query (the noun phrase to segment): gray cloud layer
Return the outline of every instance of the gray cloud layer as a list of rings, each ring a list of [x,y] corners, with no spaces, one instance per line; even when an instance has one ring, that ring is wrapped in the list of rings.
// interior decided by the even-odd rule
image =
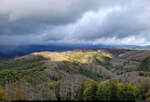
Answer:
[[[89,0],[1,0],[0,3],[0,45],[4,45],[17,44],[21,45],[24,44],[80,44],[97,44],[101,43],[106,44],[147,44],[150,40],[150,21],[149,23],[150,15],[150,1],[148,0]]]

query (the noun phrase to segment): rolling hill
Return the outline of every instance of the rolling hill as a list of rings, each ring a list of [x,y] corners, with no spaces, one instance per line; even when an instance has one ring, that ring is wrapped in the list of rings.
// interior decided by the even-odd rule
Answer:
[[[150,51],[144,50],[134,50],[115,48],[103,48],[99,49],[81,49],[62,51],[50,51],[34,52],[30,54],[18,57],[6,59],[0,58],[0,88],[4,90],[9,95],[8,100],[67,100],[76,100],[77,92],[79,88],[81,83],[85,80],[91,81],[95,81],[97,83],[105,83],[113,80],[124,83],[124,82],[129,83],[134,86],[144,82],[145,81],[150,81]]]

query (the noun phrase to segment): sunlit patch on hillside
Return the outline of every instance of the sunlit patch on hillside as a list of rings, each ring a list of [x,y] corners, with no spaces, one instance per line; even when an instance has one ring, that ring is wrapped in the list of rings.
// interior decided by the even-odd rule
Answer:
[[[40,55],[51,60],[52,61],[69,61],[71,62],[76,61],[82,63],[93,63],[94,61],[98,61],[102,63],[104,63],[108,60],[106,59],[112,58],[112,55],[108,53],[103,52],[99,50],[97,51],[91,51],[87,52],[81,51],[73,51],[57,52],[37,52],[32,54],[35,55]]]

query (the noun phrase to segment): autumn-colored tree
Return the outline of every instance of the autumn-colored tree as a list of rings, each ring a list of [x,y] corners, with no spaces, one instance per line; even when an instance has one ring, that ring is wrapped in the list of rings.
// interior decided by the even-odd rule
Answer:
[[[136,87],[135,87],[128,83],[118,83],[117,86],[118,90],[117,94],[118,96],[118,100],[125,100],[123,101],[135,100],[136,96],[136,92],[135,94],[136,90]]]
[[[117,82],[113,80],[110,81],[104,84],[104,88],[103,92],[104,100],[116,100],[117,98]]]
[[[87,81],[81,84],[82,86],[80,87],[80,91],[79,91],[80,96],[79,100],[89,100],[87,101],[96,100],[102,100],[106,101],[115,100],[113,101],[121,100],[125,101],[134,100],[136,99],[136,87],[131,85],[132,84],[126,83],[117,83],[116,81],[112,80],[108,82],[101,84],[103,83],[98,83],[94,81]]]
[[[84,97],[84,99],[89,101],[94,100],[96,100],[96,92],[98,88],[98,84],[94,81],[90,81],[92,82],[87,83],[87,87],[85,89],[83,93]]]
[[[4,90],[0,90],[0,100],[8,100],[8,95]]]

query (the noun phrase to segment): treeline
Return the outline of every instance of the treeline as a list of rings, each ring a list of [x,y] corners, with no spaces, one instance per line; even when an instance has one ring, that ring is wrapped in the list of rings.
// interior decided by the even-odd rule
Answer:
[[[150,82],[146,82],[146,81],[141,84],[134,86],[128,83],[117,83],[116,81],[112,80],[111,81],[104,83],[98,83],[95,81],[83,81],[80,86],[79,91],[78,89],[77,96],[78,100],[91,101],[101,100],[106,101],[114,100],[115,101],[135,101],[146,100],[150,100]]]
[[[143,100],[150,101],[150,82],[146,81],[138,85],[134,86],[128,83],[119,83],[113,80],[103,83],[98,83],[95,81],[89,81],[86,80],[82,82],[81,83],[78,89],[75,93],[75,95],[73,99],[71,95],[71,90],[68,89],[67,93],[64,93],[60,92],[61,88],[60,90],[61,81],[50,82],[46,84],[39,87],[34,87],[35,90],[32,90],[34,89],[28,87],[29,91],[25,90],[23,90],[23,88],[19,86],[14,88],[12,96],[8,96],[10,95],[10,91],[8,94],[7,91],[1,89],[0,92],[0,100],[30,100],[30,98],[33,94],[31,96],[31,92],[32,93],[36,94],[34,99],[41,100],[64,100],[61,96],[62,96],[61,94],[67,95],[65,100],[76,100],[90,101],[94,101],[98,100],[107,101],[113,100],[114,101],[141,101]],[[42,89],[43,87],[44,89],[44,90]],[[45,96],[42,96],[43,95]]]

